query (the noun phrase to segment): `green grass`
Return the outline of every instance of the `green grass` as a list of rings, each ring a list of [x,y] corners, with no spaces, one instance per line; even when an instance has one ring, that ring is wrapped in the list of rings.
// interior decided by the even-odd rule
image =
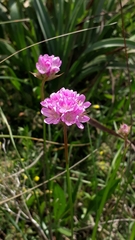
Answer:
[[[52,0],[42,1],[43,0],[21,1],[3,0],[0,4],[0,98],[0,157],[1,161],[0,168],[0,206],[1,238],[6,240],[15,239],[35,240],[42,239],[54,240],[71,239],[102,240],[127,239],[131,240],[135,238],[134,210],[135,196],[135,182],[134,145],[130,144],[126,149],[124,140],[116,133],[122,122],[132,126],[131,132],[127,138],[134,144],[134,117],[135,99],[134,95],[135,87],[134,66],[135,30],[134,32],[135,16],[134,10],[135,4],[133,0],[123,2],[122,12],[120,6],[120,1],[106,0],[85,1],[81,0],[76,1]],[[41,82],[31,74],[37,71],[35,66],[39,55],[47,53],[62,58],[61,76],[46,83],[45,90],[46,97],[63,87],[85,94],[87,100],[91,102],[89,116],[98,122],[90,121],[82,131],[74,125],[68,128],[68,145],[69,165],[68,180],[66,173],[66,165],[63,130],[60,125],[46,125],[43,132],[43,121],[40,111],[40,94]],[[69,194],[70,184],[72,189]],[[72,224],[72,212],[74,216]],[[124,18],[124,25],[121,23]]]

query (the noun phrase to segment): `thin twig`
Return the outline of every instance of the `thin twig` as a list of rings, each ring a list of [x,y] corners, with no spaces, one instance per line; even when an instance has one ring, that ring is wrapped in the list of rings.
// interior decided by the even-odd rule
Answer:
[[[12,134],[13,138],[22,139],[28,139],[39,142],[43,142],[44,141],[43,138],[37,138],[29,136],[23,136],[13,135]],[[68,146],[76,147],[80,147],[87,146],[90,144],[88,143],[80,143],[76,144],[68,144]],[[64,143],[61,143],[52,141],[46,140],[46,143],[54,145],[64,146]],[[2,134],[1,133],[0,138],[10,138],[10,135],[6,134]]]
[[[46,39],[36,43],[30,45],[17,51],[4,59],[1,61],[0,60],[0,64],[9,59],[15,55],[25,50],[37,45],[47,42],[52,41],[52,40],[64,37],[78,33],[79,33],[95,29],[99,28],[101,26],[97,26],[95,27],[82,29],[82,30],[75,31],[67,33],[61,35]],[[118,22],[113,22],[115,23],[108,24],[103,27],[113,26],[111,25],[116,25],[117,23]]]
[[[43,240],[48,240],[48,239],[44,233],[40,226],[36,221],[37,220],[33,219],[27,206],[24,200],[23,199],[23,203],[27,212],[27,214],[29,218],[29,219],[31,222],[35,227],[38,231]]]
[[[111,220],[100,222],[100,225],[111,223],[118,222],[118,223],[121,222],[134,222],[135,220],[135,219],[113,219],[115,220]],[[87,226],[79,229],[75,229],[75,232],[79,232],[80,231],[89,229],[94,227],[94,224],[90,224]]]
[[[11,178],[22,173],[31,168],[36,164],[43,155],[44,153],[42,150],[41,152],[35,160],[29,165],[23,169],[22,169],[19,171],[15,173],[1,179],[0,180],[1,181],[5,180],[9,178]]]

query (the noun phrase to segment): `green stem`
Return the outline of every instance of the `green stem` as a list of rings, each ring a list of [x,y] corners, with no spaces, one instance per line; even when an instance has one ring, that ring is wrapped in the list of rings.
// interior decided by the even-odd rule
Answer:
[[[43,169],[43,173],[44,181],[46,180],[45,174],[45,166],[46,164],[46,168],[47,172],[46,170],[47,174],[46,175],[48,175],[48,163],[46,153],[46,125],[43,120],[43,134],[44,148],[44,158],[42,162]],[[45,81],[43,78],[41,85],[41,101],[43,101],[45,97],[44,91],[44,87]],[[45,184],[44,186],[44,195],[45,193]]]
[[[46,124],[44,122],[43,120],[43,134],[44,148],[44,157],[45,165],[43,161],[43,168],[44,182],[45,180],[45,167],[46,169],[46,177],[48,180],[49,174],[49,167],[47,159],[47,155],[46,148],[47,150],[46,145]],[[45,83],[47,80],[47,79],[45,76],[42,80],[41,87],[41,100],[42,102],[45,98],[44,87]]]
[[[71,226],[71,240],[73,240],[73,209],[72,194],[71,183],[70,174],[69,165],[68,152],[68,148],[67,133],[67,127],[65,123],[64,126],[64,142],[65,152],[66,166],[66,170],[67,186],[69,199],[70,209]]]
[[[41,83],[41,101],[43,101],[45,97],[44,90],[45,81],[47,80],[43,79]]]
[[[44,119],[43,122],[43,142],[44,154],[44,158],[42,158],[43,175],[43,181],[45,181],[47,179],[48,175],[48,163],[46,155],[46,124],[44,123]],[[44,90],[44,86],[45,82],[43,78],[41,85],[41,101],[43,101],[45,97]],[[46,188],[45,184],[43,185],[44,191],[44,197],[46,203],[46,198],[45,194]],[[45,169],[47,170],[45,175]]]
[[[42,158],[43,175],[43,181],[48,180],[49,178],[49,165],[47,157],[47,153],[46,140],[46,125],[43,120],[43,137],[44,145],[43,143],[44,147],[44,158]],[[45,83],[47,79],[48,78],[44,78],[42,81],[41,86],[41,101],[43,101],[45,99],[44,88]],[[51,223],[52,222],[51,218],[51,214],[49,214],[49,231],[50,239],[52,239]],[[45,191],[46,193],[46,186],[45,184],[43,185],[44,191],[44,199],[46,203],[47,201],[46,196]],[[51,212],[50,209],[50,200],[49,198],[49,202],[48,206],[49,212]],[[49,188],[49,184],[47,187]]]

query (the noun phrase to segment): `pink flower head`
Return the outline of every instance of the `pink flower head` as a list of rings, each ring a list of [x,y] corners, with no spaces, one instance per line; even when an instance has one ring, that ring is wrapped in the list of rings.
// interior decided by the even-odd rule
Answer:
[[[124,124],[120,125],[120,130],[119,128],[118,133],[124,137],[127,137],[129,134],[131,128],[132,127],[127,125],[127,124]]]
[[[54,55],[48,56],[50,55],[46,54],[44,55],[40,55],[38,59],[38,62],[36,63],[36,67],[39,73],[39,74],[44,75],[46,75],[48,77],[52,75],[54,75],[60,71],[60,67],[62,63],[62,62],[59,57],[55,57]]]
[[[79,94],[75,91],[63,88],[62,87],[59,91],[50,95],[50,98],[46,98],[45,100],[41,102],[42,107],[41,112],[45,117],[44,122],[48,124],[58,124],[59,122],[63,122],[68,126],[72,126],[70,125],[75,124],[81,129],[85,128],[84,127],[82,123],[88,122],[90,119],[87,115],[85,111],[91,104],[89,101],[85,102],[85,97],[83,94]]]

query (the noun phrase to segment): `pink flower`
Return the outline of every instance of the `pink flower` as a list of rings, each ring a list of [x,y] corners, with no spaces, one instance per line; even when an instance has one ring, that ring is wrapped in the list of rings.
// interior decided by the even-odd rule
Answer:
[[[85,97],[83,94],[79,94],[75,91],[63,88],[62,87],[59,91],[50,95],[50,98],[46,98],[45,100],[41,102],[42,107],[41,112],[45,117],[44,122],[48,124],[58,124],[59,122],[63,122],[68,126],[75,124],[81,129],[85,128],[84,127],[82,123],[88,122],[90,119],[87,115],[85,111],[91,104],[89,101],[85,102]]]
[[[120,125],[120,127],[118,131],[118,133],[124,137],[127,137],[128,136],[130,132],[131,126],[128,126],[127,124],[124,124]]]
[[[44,75],[46,75],[48,77],[52,75],[54,75],[60,71],[60,67],[62,63],[62,62],[59,57],[55,57],[54,55],[48,56],[50,55],[46,54],[44,55],[40,55],[38,59],[38,62],[36,63],[36,67],[39,73],[39,74]]]

